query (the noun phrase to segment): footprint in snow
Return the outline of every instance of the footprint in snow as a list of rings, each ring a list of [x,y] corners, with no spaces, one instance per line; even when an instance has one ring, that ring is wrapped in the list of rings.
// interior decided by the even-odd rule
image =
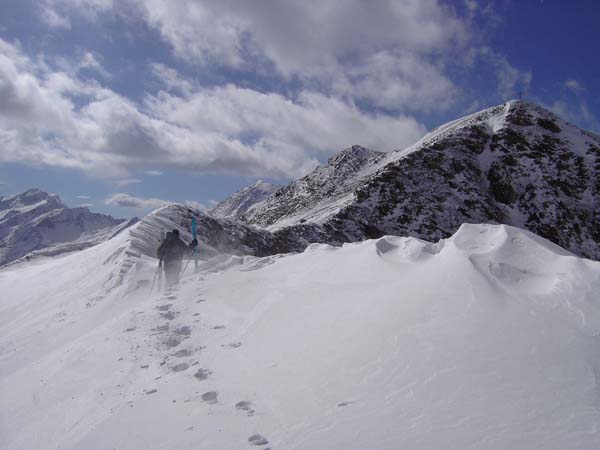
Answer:
[[[256,446],[260,446],[267,445],[269,442],[265,437],[259,434],[255,434],[248,438],[248,442],[252,445]]]
[[[171,370],[174,372],[179,372],[187,370],[190,367],[188,363],[181,363],[172,367]]]
[[[188,326],[181,326],[173,331],[175,335],[184,336],[190,336],[191,334],[191,328]]]
[[[172,355],[177,358],[186,357],[188,357],[192,355],[192,351],[188,349],[182,349],[178,351]]]
[[[194,377],[198,379],[200,381],[206,380],[212,373],[210,370],[201,368],[194,374]]]
[[[214,404],[218,403],[218,393],[214,391],[210,391],[205,393],[200,397],[207,403],[210,404]]]
[[[237,410],[243,411],[247,412],[247,415],[250,416],[254,415],[254,411],[252,402],[248,401],[239,401],[235,406]]]
[[[170,327],[169,323],[165,323],[167,324],[161,325],[156,327],[156,330],[159,332],[168,332]]]
[[[213,329],[214,330],[226,329],[225,328],[225,326],[223,325],[216,325],[218,326],[214,326]]]
[[[135,327],[131,327],[126,329],[125,328],[124,332],[131,332],[136,330],[136,328]]]
[[[163,313],[162,312],[161,317],[167,320],[173,320],[178,314],[179,316],[179,312],[171,311],[167,311],[169,312]]]
[[[172,305],[173,304],[165,304],[163,305],[157,306],[156,309],[158,309],[160,311],[165,311],[169,310]]]
[[[177,346],[181,343],[183,339],[181,337],[174,335],[172,336],[170,336],[166,339],[165,344],[167,347],[172,348]]]
[[[221,347],[226,348],[231,348],[233,349],[241,347],[242,343],[240,342],[233,342],[235,343],[230,343],[226,345],[227,344],[222,344]]]

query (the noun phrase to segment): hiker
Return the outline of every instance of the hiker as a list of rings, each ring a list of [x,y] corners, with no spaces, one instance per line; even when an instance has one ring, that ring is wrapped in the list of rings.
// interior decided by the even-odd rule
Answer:
[[[197,239],[194,239],[188,247],[179,237],[179,230],[175,229],[167,234],[165,239],[159,247],[157,253],[164,271],[166,286],[169,287],[178,283],[182,268],[182,260],[186,255],[190,255],[198,245]]]

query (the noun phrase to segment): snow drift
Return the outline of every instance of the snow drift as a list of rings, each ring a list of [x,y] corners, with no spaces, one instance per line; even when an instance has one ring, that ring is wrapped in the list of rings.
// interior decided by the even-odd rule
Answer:
[[[542,238],[510,226],[464,225],[450,238],[436,243],[390,236],[336,248],[316,243],[297,255],[216,257],[203,263],[200,274],[188,273],[178,290],[148,295],[155,261],[141,255],[135,271],[110,291],[103,288],[115,267],[111,256],[130,239],[126,233],[77,254],[5,268],[0,273],[0,399],[0,447],[10,449],[196,449],[200,448],[345,449],[573,449],[592,450],[600,447],[600,263],[578,258]]]

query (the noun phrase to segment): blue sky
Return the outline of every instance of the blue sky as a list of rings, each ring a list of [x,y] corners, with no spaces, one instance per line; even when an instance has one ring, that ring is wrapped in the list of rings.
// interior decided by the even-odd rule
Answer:
[[[170,200],[206,208],[259,178],[281,184],[302,175],[343,148],[357,143],[384,152],[409,145],[431,128],[465,114],[517,97],[519,92],[582,127],[600,133],[600,65],[598,57],[600,2],[548,0],[439,1],[435,0],[289,0],[218,0],[4,0],[0,5],[0,196],[38,187],[58,194],[71,206],[83,204],[118,217],[138,216]]]

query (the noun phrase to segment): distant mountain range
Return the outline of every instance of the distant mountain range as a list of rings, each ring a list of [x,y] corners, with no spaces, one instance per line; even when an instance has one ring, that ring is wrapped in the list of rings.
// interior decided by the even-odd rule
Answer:
[[[0,197],[0,266],[26,256],[49,256],[90,247],[111,237],[137,220],[128,221],[115,219],[109,215],[93,213],[84,207],[70,208],[63,203],[58,195],[45,192],[39,189],[32,189],[17,195]]]

